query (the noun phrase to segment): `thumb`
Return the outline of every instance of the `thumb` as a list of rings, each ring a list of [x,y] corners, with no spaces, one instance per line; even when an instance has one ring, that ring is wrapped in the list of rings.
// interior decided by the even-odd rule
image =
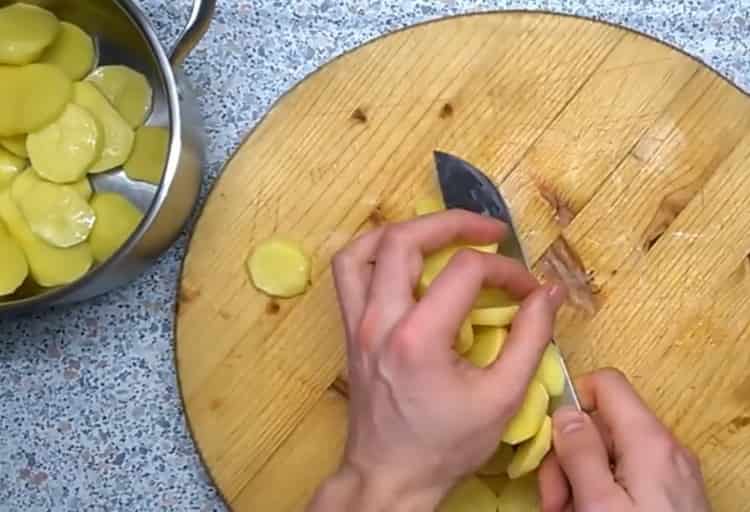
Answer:
[[[577,510],[596,505],[603,506],[609,497],[615,496],[617,488],[610,466],[608,453],[596,426],[588,415],[572,407],[560,407],[553,416],[553,442],[557,459],[571,486],[574,500]]]

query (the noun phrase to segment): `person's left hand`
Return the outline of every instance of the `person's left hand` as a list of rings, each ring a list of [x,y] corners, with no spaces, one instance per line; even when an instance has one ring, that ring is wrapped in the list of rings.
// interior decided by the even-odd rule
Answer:
[[[507,229],[501,222],[462,210],[451,210],[380,228],[351,243],[334,258],[333,271],[347,336],[350,401],[349,439],[339,476],[353,477],[373,495],[399,495],[402,504],[411,499],[417,509],[431,510],[460,478],[480,467],[496,449],[505,426],[519,408],[545,348],[551,338],[556,311],[564,300],[565,290],[556,285],[542,287],[521,263],[506,257],[469,250],[459,251],[436,279],[422,299],[415,302],[414,291],[421,273],[424,255],[454,243],[487,244],[501,240]],[[506,289],[522,303],[498,362],[481,370],[457,357],[452,347],[482,285]]]

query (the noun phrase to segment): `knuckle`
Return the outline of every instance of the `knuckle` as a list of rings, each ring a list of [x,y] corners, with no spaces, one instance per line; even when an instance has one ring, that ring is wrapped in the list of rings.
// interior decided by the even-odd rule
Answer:
[[[394,349],[399,355],[407,360],[411,360],[416,359],[421,352],[418,348],[418,342],[420,338],[420,334],[419,327],[413,322],[407,320],[399,323],[393,330],[390,336],[390,343]]]
[[[402,225],[394,225],[388,226],[383,234],[382,242],[382,246],[388,249],[390,249],[404,246],[408,241],[408,234]]]
[[[460,248],[452,258],[454,265],[464,268],[473,268],[481,265],[482,259],[481,254],[474,250],[469,248]]]

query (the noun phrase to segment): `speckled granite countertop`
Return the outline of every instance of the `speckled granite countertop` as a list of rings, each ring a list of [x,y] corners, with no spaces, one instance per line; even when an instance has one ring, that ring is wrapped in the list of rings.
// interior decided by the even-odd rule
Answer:
[[[0,511],[80,511],[225,510],[204,471],[187,430],[179,398],[173,362],[173,308],[179,265],[185,246],[184,236],[150,272],[128,287],[81,305],[63,307],[25,318],[0,321]],[[746,90],[750,89],[750,0],[431,0],[221,0],[211,31],[185,65],[197,88],[209,135],[209,166],[203,196],[229,155],[272,103],[296,82],[333,57],[379,35],[416,22],[456,13],[497,9],[543,9],[599,18],[637,29],[674,44],[703,59]],[[164,44],[171,46],[187,16],[190,1],[140,0]]]

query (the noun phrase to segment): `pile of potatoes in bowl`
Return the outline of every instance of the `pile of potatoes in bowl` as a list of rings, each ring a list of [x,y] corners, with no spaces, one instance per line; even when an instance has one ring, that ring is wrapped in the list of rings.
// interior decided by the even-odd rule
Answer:
[[[125,243],[141,222],[143,213],[124,196],[110,192],[95,192],[90,180],[93,174],[124,171],[128,179],[158,185],[161,180],[169,145],[169,129],[144,125],[152,109],[153,91],[146,77],[134,69],[120,65],[97,66],[96,40],[76,25],[60,20],[51,12],[33,5],[17,3],[0,9],[0,270],[0,300],[16,297],[25,288],[40,290],[66,285],[78,280],[95,265],[106,261]]]

